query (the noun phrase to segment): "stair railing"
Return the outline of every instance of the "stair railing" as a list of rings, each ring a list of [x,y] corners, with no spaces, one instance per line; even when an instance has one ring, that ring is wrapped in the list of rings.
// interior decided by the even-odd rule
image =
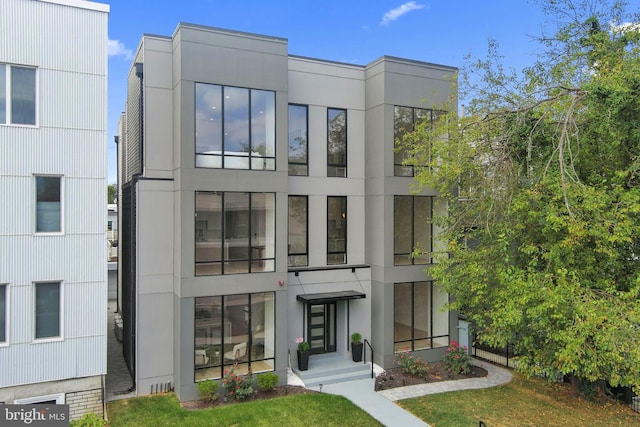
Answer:
[[[369,347],[371,354],[371,378],[374,378],[374,371],[373,362],[374,358],[373,349],[371,345],[367,339],[364,339],[364,344]],[[365,347],[363,352],[364,356],[363,359],[365,364],[367,363],[366,358],[366,347]]]

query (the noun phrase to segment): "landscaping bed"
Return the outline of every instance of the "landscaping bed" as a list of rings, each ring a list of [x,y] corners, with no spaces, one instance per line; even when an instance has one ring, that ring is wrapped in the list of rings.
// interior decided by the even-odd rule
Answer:
[[[445,368],[443,362],[429,363],[427,374],[423,376],[418,376],[410,373],[404,372],[401,367],[396,367],[388,369],[384,372],[376,377],[375,386],[376,391],[386,390],[398,387],[452,380],[456,380],[468,378],[481,378],[487,376],[487,371],[481,367],[475,366],[471,366],[471,372],[467,374],[450,374]]]

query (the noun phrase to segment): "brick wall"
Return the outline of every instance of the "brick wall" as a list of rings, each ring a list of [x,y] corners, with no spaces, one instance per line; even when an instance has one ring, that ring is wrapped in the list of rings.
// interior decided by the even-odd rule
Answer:
[[[103,418],[104,417],[102,399],[102,389],[98,388],[98,389],[67,393],[65,397],[66,402],[69,406],[70,414],[70,419],[73,420],[81,418],[86,413],[93,412]]]

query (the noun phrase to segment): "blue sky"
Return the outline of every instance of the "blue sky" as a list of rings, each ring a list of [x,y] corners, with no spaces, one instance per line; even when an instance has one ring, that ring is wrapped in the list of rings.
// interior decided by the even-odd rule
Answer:
[[[133,55],[143,33],[171,36],[179,21],[286,38],[290,54],[364,65],[384,55],[395,56],[459,67],[468,53],[484,58],[488,39],[493,38],[499,42],[506,65],[519,69],[532,63],[538,46],[530,37],[542,34],[546,18],[534,3],[524,0],[407,1],[403,0],[290,1],[200,0],[97,0],[110,4],[109,29],[109,89],[108,132],[109,136],[108,183],[116,182],[116,147],[112,139],[117,132],[117,122],[126,98],[126,79]]]

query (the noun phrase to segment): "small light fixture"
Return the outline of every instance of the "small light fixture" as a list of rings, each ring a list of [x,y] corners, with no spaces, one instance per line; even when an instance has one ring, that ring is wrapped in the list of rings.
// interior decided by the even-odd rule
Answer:
[[[285,285],[284,284],[284,280],[283,279],[279,279],[278,281],[278,285],[281,286]]]

